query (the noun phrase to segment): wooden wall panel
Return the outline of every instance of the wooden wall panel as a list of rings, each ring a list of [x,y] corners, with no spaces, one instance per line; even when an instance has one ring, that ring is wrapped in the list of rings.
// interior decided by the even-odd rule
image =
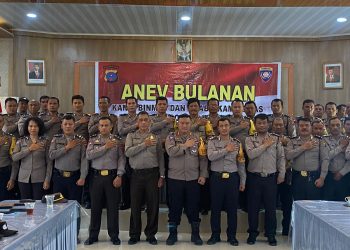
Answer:
[[[42,94],[56,95],[61,99],[61,111],[70,111],[70,97],[73,93],[74,73],[74,62],[79,62],[101,60],[112,61],[149,62],[174,62],[174,46],[175,40],[157,39],[153,38],[147,39],[100,39],[44,38],[33,37],[22,35],[16,35],[14,39],[14,82],[13,95],[23,95],[33,98],[37,98]],[[350,99],[350,88],[346,81],[350,78],[350,74],[348,62],[350,61],[350,40],[328,41],[274,41],[210,40],[194,40],[193,42],[193,57],[195,62],[280,62],[294,65],[294,103],[293,107],[298,115],[301,111],[300,103],[303,99],[310,98],[322,103],[332,100],[338,103],[344,103]],[[25,81],[25,58],[46,58],[47,67],[48,85],[40,87],[26,86]],[[322,85],[322,66],[323,62],[344,62],[344,89],[338,90],[323,90]],[[283,83],[282,96],[285,100],[287,93],[285,79],[283,75]],[[89,79],[83,78],[81,81],[91,84]],[[83,89],[87,93],[93,93],[93,89]],[[90,73],[85,72],[84,77],[90,77]],[[93,100],[93,95],[85,97]]]

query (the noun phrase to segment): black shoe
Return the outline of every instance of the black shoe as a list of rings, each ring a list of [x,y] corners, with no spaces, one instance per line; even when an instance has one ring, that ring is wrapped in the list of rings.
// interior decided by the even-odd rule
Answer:
[[[229,244],[233,246],[238,246],[239,244],[238,240],[234,237],[233,237],[229,239],[228,240]]]
[[[247,241],[247,244],[252,245],[254,245],[256,242],[256,236],[252,234],[249,234]]]
[[[98,239],[88,238],[84,243],[84,245],[92,245],[93,243],[98,242]]]
[[[269,236],[268,239],[268,244],[271,246],[277,246],[277,242],[275,238],[275,236]]]
[[[207,244],[208,245],[212,245],[216,244],[216,243],[221,241],[220,236],[213,236],[213,235],[208,239]]]
[[[158,244],[157,239],[153,236],[150,237],[146,239],[149,243],[149,244],[153,245],[157,245]]]
[[[282,233],[283,236],[288,236],[289,234],[289,229],[285,230],[283,230]]]
[[[166,241],[166,245],[174,245],[177,241],[178,240],[177,237],[177,233],[170,233]]]
[[[121,244],[121,240],[118,238],[113,238],[115,239],[111,239],[113,245],[120,245]]]
[[[133,237],[131,237],[128,241],[128,245],[133,245],[137,244],[137,243],[140,239]]]
[[[81,242],[81,241],[78,237],[77,239],[77,244],[80,244]]]

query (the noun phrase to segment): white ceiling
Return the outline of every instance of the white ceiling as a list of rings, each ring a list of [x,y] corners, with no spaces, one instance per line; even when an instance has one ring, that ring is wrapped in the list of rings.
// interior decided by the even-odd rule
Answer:
[[[102,5],[86,4],[42,4],[20,3],[0,3],[0,22],[4,22],[13,27],[14,31],[29,31],[59,34],[105,35],[128,36],[180,36],[203,37],[296,37],[315,38],[350,35],[350,7],[276,7],[272,8],[264,7],[259,8],[211,7],[184,7],[128,5],[112,5],[106,4]],[[178,19],[185,11],[192,16],[192,20],[186,23]],[[336,23],[337,17],[347,17],[349,21],[344,23]],[[26,16],[31,11],[39,16],[35,19],[31,19]]]

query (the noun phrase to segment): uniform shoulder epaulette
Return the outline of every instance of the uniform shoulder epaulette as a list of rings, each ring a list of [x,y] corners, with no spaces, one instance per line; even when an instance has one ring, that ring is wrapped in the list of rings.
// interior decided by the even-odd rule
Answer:
[[[269,133],[272,135],[278,137],[279,137],[281,136],[275,133]]]
[[[39,140],[48,140],[48,137],[46,136],[41,136],[40,135]]]
[[[166,115],[169,117],[176,117],[174,115],[168,114]]]
[[[81,139],[86,139],[84,137],[78,134],[77,133],[74,137],[74,138]]]
[[[150,117],[154,117],[158,115],[156,114],[151,114]]]
[[[323,136],[315,135],[313,136],[316,138],[322,140],[323,138]]]
[[[59,138],[63,137],[63,134],[56,134],[52,137]]]
[[[219,136],[211,136],[206,139],[210,140],[219,140]]]
[[[290,137],[291,141],[293,139],[298,139],[300,137],[298,136],[293,136],[295,137]]]
[[[129,114],[121,114],[118,116],[123,117],[124,117],[128,115]]]
[[[259,134],[257,132],[253,132],[255,133],[248,135],[251,137],[255,137]]]
[[[232,116],[229,114],[227,115],[222,115],[223,118],[228,118]]]
[[[283,114],[283,118],[284,117],[290,118],[290,116],[286,114]]]
[[[12,137],[14,137],[14,135],[10,133],[2,131],[4,135]]]
[[[98,113],[94,113],[90,116],[97,116],[101,114]]]
[[[89,138],[93,138],[99,135],[97,134],[93,134],[89,136]]]
[[[329,134],[325,135],[322,137],[327,138],[331,137],[331,135],[327,135]],[[315,135],[315,137],[316,137],[316,136]]]
[[[112,116],[116,117],[118,116],[114,114],[110,114],[110,116]]]

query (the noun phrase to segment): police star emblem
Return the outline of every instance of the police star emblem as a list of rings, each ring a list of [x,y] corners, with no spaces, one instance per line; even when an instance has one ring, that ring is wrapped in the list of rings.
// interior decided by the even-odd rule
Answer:
[[[112,83],[117,82],[118,78],[118,71],[117,67],[113,66],[106,66],[108,67],[104,67],[105,72],[104,75],[104,80],[109,83]]]
[[[271,78],[273,74],[273,68],[271,67],[260,67],[259,70],[259,74],[260,78],[264,81],[263,82],[267,83]]]

